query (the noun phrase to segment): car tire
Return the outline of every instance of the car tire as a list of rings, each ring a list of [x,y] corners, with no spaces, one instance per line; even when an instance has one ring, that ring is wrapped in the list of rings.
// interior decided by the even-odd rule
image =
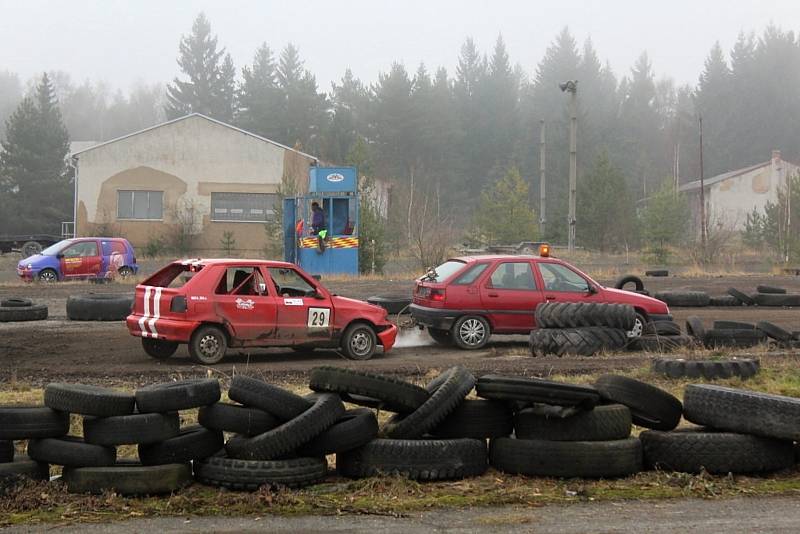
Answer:
[[[68,492],[73,493],[101,494],[110,491],[123,495],[150,495],[171,493],[178,490],[192,482],[192,472],[189,464],[171,464],[152,466],[144,466],[136,462],[122,461],[111,467],[83,467],[79,468],[65,467],[61,479],[66,485]]]
[[[167,413],[139,413],[121,416],[103,417],[83,417],[83,430],[84,440],[88,443],[107,446],[129,444],[149,444],[163,441],[178,435],[180,431],[180,423],[177,411]]]
[[[211,405],[201,407],[198,412],[198,423],[207,428],[213,430],[251,436],[263,433],[280,425],[282,421],[273,415],[260,409],[222,402],[218,402]]]
[[[784,329],[768,321],[760,321],[756,324],[756,328],[771,338],[779,342],[788,342],[793,340],[793,336],[791,332]]]
[[[462,438],[485,439],[510,435],[514,430],[513,414],[509,406],[504,402],[480,399],[465,399],[443,421],[430,431],[431,436],[441,439],[452,439]]]
[[[230,490],[239,491],[254,491],[261,487],[269,487],[282,486],[294,488],[304,487],[318,482],[324,479],[327,474],[327,463],[324,458],[313,457],[305,457],[266,461],[233,459],[223,456],[213,456],[195,463],[195,478],[204,485],[223,487]]]
[[[668,291],[662,291],[655,293],[654,297],[672,307],[704,307],[709,305],[710,298],[707,293],[700,291],[682,291],[670,290]]]
[[[27,453],[31,459],[49,464],[77,467],[94,467],[113,466],[116,461],[116,446],[105,446],[87,443],[81,437],[65,436],[60,438],[51,438],[33,439],[28,442]]]
[[[312,369],[309,384],[310,389],[319,392],[327,392],[340,394],[345,401],[361,404],[361,400],[367,397],[369,406],[399,413],[410,413],[417,409],[429,399],[430,393],[424,388],[390,376],[353,369],[325,366]]]
[[[296,455],[306,457],[317,457],[344,452],[360,447],[364,445],[377,437],[379,428],[377,418],[372,410],[365,408],[350,409],[329,428],[309,442],[297,449]]]
[[[453,345],[452,331],[447,330],[432,328],[427,328],[427,331],[430,337],[438,344],[444,346],[449,346]]]
[[[489,463],[495,468],[506,473],[526,475],[571,478],[608,478],[632,475],[642,470],[642,447],[639,438],[631,438],[607,441],[557,441],[497,438],[490,441]]]
[[[64,412],[100,417],[119,416],[133,414],[135,406],[135,398],[133,394],[96,386],[76,384],[52,383],[45,386],[44,397],[44,405],[53,409]]]
[[[13,297],[8,298],[0,299],[0,307],[29,307],[33,305],[33,302],[29,299],[25,298]]]
[[[421,406],[414,411],[406,415],[396,415],[389,419],[381,429],[382,437],[397,439],[411,439],[421,437],[441,423],[465,398],[475,385],[475,377],[462,366],[456,366],[447,370],[429,383],[426,388],[430,396]]]
[[[169,412],[191,409],[209,405],[218,401],[221,396],[219,381],[215,379],[191,379],[179,381],[155,384],[137,389],[135,395],[137,408],[140,413]]]
[[[204,365],[213,365],[219,363],[224,358],[227,349],[228,341],[225,332],[216,326],[210,325],[202,325],[195,330],[190,339],[188,346],[190,357],[194,362]]]
[[[742,302],[734,296],[730,295],[724,295],[720,296],[711,296],[709,302],[709,306],[716,307],[725,307],[742,306]]]
[[[753,299],[756,305],[767,307],[796,307],[800,306],[800,294],[771,294],[762,293],[754,295]]]
[[[769,294],[786,294],[787,292],[786,288],[782,288],[771,286],[763,285],[759,285],[755,288],[758,293]]]
[[[755,300],[751,297],[735,288],[732,287],[727,289],[727,293],[732,296],[736,299],[742,304],[749,306],[755,305]]]
[[[628,340],[635,339],[643,335],[644,329],[648,321],[643,315],[637,312],[635,316],[633,327],[625,333],[628,339]]]
[[[649,270],[645,271],[645,276],[652,277],[668,277],[669,275],[669,271],[667,270]]]
[[[689,316],[686,321],[685,326],[687,334],[692,337],[701,341],[705,338],[705,329],[702,320],[699,316]]]
[[[32,438],[47,438],[64,436],[68,433],[70,422],[68,413],[41,406],[2,406],[0,410],[0,440],[24,440]]]
[[[580,411],[573,415],[564,418],[548,416],[533,408],[525,408],[516,413],[514,419],[515,436],[519,439],[530,439],[554,441],[605,441],[625,439],[631,434],[632,420],[630,411],[626,406],[619,404],[598,405],[592,410]]]
[[[133,269],[127,266],[123,266],[118,269],[117,273],[121,278],[125,279],[133,275],[134,273]]]
[[[463,350],[475,350],[483,348],[488,342],[491,335],[491,328],[489,322],[483,317],[475,315],[466,315],[458,318],[453,325],[451,332],[451,336],[454,344],[459,348]]]
[[[645,335],[632,340],[629,346],[630,350],[658,353],[669,352],[691,346],[695,344],[695,339],[687,335]]]
[[[595,386],[605,400],[625,405],[630,409],[633,423],[646,428],[665,431],[674,429],[680,421],[683,407],[680,401],[671,394],[652,385],[633,379],[616,375],[603,375],[596,380]]]
[[[10,440],[0,440],[0,464],[5,463],[13,462],[15,451],[14,442]]]
[[[408,310],[407,309],[413,300],[408,297],[403,297],[379,295],[367,298],[366,301],[371,304],[384,308],[388,314],[396,315]]]
[[[714,385],[692,384],[686,386],[684,394],[684,415],[686,419],[696,424],[727,431],[796,441],[800,440],[800,399]]]
[[[557,382],[536,378],[510,377],[495,375],[484,375],[477,380],[476,387],[476,392],[479,397],[488,399],[508,402],[537,403],[562,406],[578,406],[584,409],[591,409],[600,402],[600,394],[594,387]]]
[[[71,295],[67,298],[66,309],[68,319],[78,321],[124,321],[132,311],[134,298],[132,295],[105,294],[96,294],[91,293],[82,295]]]
[[[41,253],[43,249],[42,244],[36,241],[28,241],[23,243],[22,247],[19,249],[24,259]]]
[[[540,304],[536,307],[535,314],[537,328],[565,328],[604,327],[629,331],[634,327],[636,312],[632,306],[621,304],[597,303],[565,303],[554,302]]]
[[[487,470],[487,453],[485,440],[471,439],[449,439],[445,440],[427,439],[418,440],[396,439],[376,439],[359,448],[336,455],[336,466],[339,474],[349,478],[362,478],[379,475],[389,475],[398,474],[413,480],[455,480],[482,475]]]
[[[761,367],[758,359],[710,360],[693,360],[657,358],[652,361],[652,368],[655,373],[671,378],[703,378],[707,380],[726,379],[736,376],[742,379],[746,379],[756,375]]]
[[[644,335],[672,336],[683,335],[679,324],[673,321],[663,320],[665,321],[655,321],[645,324]]]
[[[155,443],[138,445],[138,455],[143,465],[158,465],[180,463],[186,463],[203,459],[212,456],[224,448],[223,432],[215,431],[197,425],[182,429],[178,435]]]
[[[59,279],[57,272],[54,269],[47,268],[40,271],[37,276],[37,280],[41,282],[48,283],[57,282]]]
[[[347,358],[351,360],[369,360],[375,353],[377,346],[377,336],[373,327],[365,323],[354,323],[347,327],[342,337],[341,344],[342,351]]]
[[[50,479],[50,473],[49,464],[39,462],[31,459],[25,455],[17,454],[11,462],[0,463],[0,485],[3,489],[7,488],[23,478],[46,481]]]
[[[174,355],[178,348],[179,343],[159,339],[147,338],[142,337],[141,340],[142,347],[146,354],[151,357],[158,360],[165,360]]]
[[[634,283],[634,292],[639,292],[644,291],[644,284],[640,277],[633,275],[626,275],[621,277],[620,277],[614,282],[613,287],[617,289],[624,290],[624,286],[630,283]]]
[[[231,383],[228,394],[229,398],[246,406],[260,409],[273,415],[283,421],[289,421],[301,415],[313,406],[313,402],[287,390],[261,380],[243,375],[235,375]]]
[[[565,355],[590,356],[606,351],[618,351],[625,347],[629,342],[628,331],[604,327],[584,327],[582,328],[548,328],[536,329],[531,332],[529,339],[529,347],[533,356],[545,356],[551,354],[561,357]]]
[[[768,340],[768,337],[761,331],[755,328],[747,329],[737,329],[731,328],[729,329],[715,329],[707,330],[703,341],[705,348],[736,347],[752,347]]]
[[[48,307],[45,305],[32,305],[30,306],[0,306],[0,322],[12,322],[35,321],[48,319]]]

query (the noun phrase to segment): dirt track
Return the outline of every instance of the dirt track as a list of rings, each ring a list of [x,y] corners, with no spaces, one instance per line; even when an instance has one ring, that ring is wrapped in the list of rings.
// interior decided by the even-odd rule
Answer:
[[[181,347],[175,357],[165,362],[155,361],[143,353],[138,339],[130,336],[122,323],[85,323],[66,320],[65,303],[67,295],[89,292],[130,292],[132,288],[121,284],[95,285],[71,283],[51,286],[37,284],[0,286],[0,297],[17,296],[27,297],[50,306],[50,317],[47,321],[26,323],[0,323],[0,381],[6,382],[15,374],[18,380],[40,385],[58,379],[89,379],[94,382],[150,382],[171,375],[191,376],[206,373],[208,369],[189,362],[185,347]],[[233,369],[255,371],[270,379],[289,380],[317,365],[334,364],[377,370],[416,377],[431,368],[439,368],[459,363],[476,372],[510,372],[528,375],[544,375],[552,373],[582,373],[600,370],[628,369],[644,365],[650,356],[642,353],[625,353],[599,358],[532,358],[528,355],[524,337],[496,338],[486,350],[472,352],[438,347],[428,343],[427,335],[414,331],[401,343],[401,347],[367,362],[349,362],[330,350],[301,354],[283,349],[256,350],[246,353],[230,353],[223,363],[214,367],[214,372],[229,376]],[[786,287],[791,292],[800,292],[800,277],[753,276],[716,278],[659,278],[645,279],[650,292],[665,289],[702,289],[714,294],[723,294],[730,285],[750,293],[759,282]],[[672,309],[675,319],[682,323],[688,315],[697,314],[709,323],[714,319],[753,321],[770,320],[791,330],[800,330],[800,309],[740,308]],[[364,298],[377,293],[407,294],[411,286],[409,281],[350,281],[326,283],[329,288],[345,296]]]

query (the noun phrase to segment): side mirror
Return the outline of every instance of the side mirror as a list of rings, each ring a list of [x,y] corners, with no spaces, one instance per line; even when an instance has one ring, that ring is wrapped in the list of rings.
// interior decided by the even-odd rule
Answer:
[[[594,294],[598,293],[598,290],[596,286],[592,284],[590,284],[589,283],[587,292],[590,294]]]
[[[63,253],[58,253],[56,256],[57,259],[63,259],[65,257]]]

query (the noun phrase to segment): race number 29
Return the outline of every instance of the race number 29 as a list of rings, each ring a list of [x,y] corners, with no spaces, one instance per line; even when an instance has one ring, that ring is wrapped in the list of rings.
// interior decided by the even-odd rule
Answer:
[[[308,321],[307,326],[311,328],[329,327],[330,314],[331,312],[330,308],[309,308],[308,313]]]

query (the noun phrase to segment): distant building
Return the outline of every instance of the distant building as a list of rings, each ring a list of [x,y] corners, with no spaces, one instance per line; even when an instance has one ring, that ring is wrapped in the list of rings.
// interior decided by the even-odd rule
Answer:
[[[773,150],[771,159],[763,163],[711,177],[704,180],[705,199],[707,219],[710,224],[720,225],[737,230],[744,230],[747,214],[752,212],[754,208],[763,213],[765,205],[769,202],[775,203],[778,199],[778,191],[786,187],[787,179],[797,175],[800,170],[798,165],[782,160],[780,150]],[[696,229],[700,229],[700,181],[696,180],[682,185],[679,189],[688,195],[692,212],[693,222]]]
[[[309,167],[318,163],[316,157],[199,114],[193,114],[79,150],[71,155],[76,170],[75,193],[75,232],[77,236],[111,234],[125,237],[140,251],[152,240],[160,240],[169,246],[182,234],[190,236],[193,252],[199,255],[217,255],[222,253],[223,233],[232,231],[237,255],[258,254],[264,250],[267,240],[265,224],[276,216],[279,187],[284,177],[294,183],[297,191],[307,188]]]

